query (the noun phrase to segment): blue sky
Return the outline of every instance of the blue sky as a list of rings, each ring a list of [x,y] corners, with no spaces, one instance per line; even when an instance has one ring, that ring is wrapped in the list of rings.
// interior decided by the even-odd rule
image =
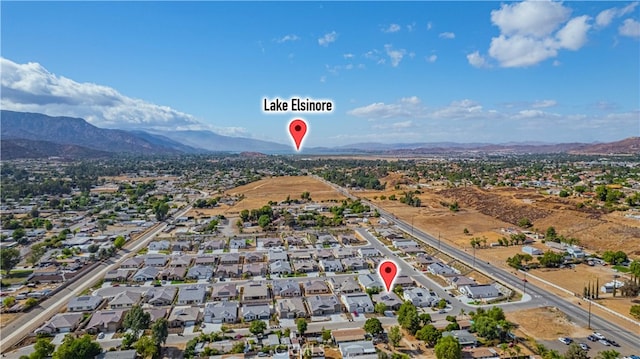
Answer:
[[[45,2],[1,2],[2,108],[82,117],[99,126],[123,128],[153,128],[159,130],[210,129],[220,133],[289,143],[286,123],[299,116],[310,124],[305,146],[330,146],[361,142],[507,142],[512,141],[579,142],[610,141],[640,134],[640,8],[637,2],[533,2],[513,3],[489,2],[287,2],[281,3],[171,2]],[[333,99],[335,111],[323,115],[262,114],[262,97],[290,97],[295,95]]]

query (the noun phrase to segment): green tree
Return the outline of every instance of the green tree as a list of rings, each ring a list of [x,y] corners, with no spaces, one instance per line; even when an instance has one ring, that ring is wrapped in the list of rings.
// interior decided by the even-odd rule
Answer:
[[[75,338],[73,334],[68,334],[53,354],[53,359],[92,359],[103,351],[97,342],[92,340],[90,335],[86,334],[79,338]]]
[[[554,241],[553,240],[557,237],[557,233],[556,230],[553,226],[549,226],[546,231],[545,235],[545,239]]]
[[[629,264],[630,273],[637,278],[640,278],[640,260],[634,260]]]
[[[405,329],[414,335],[420,327],[420,321],[417,309],[411,302],[405,301],[400,307],[397,314],[398,316],[397,320],[401,327]]]
[[[416,334],[416,338],[425,342],[428,346],[433,347],[438,341],[441,338],[442,334],[439,330],[437,330],[433,325],[429,324],[422,327]]]
[[[2,301],[2,302],[5,308],[9,308],[15,305],[16,301],[15,297],[11,296],[7,297]]]
[[[26,309],[32,308],[38,304],[38,300],[34,298],[28,298],[25,303],[24,305]]]
[[[640,319],[640,305],[632,305],[630,309],[630,313],[634,318],[639,319]]]
[[[154,205],[154,211],[157,221],[161,221],[165,220],[170,209],[168,204],[164,202],[160,201]]]
[[[458,341],[455,337],[451,336],[443,337],[436,343],[434,349],[437,359],[460,359],[462,356],[462,352],[461,347]]]
[[[533,225],[529,218],[522,218],[517,222],[518,226],[519,226],[523,228],[529,228],[533,226]]]
[[[271,219],[269,216],[269,215],[264,214],[260,216],[258,220],[258,224],[261,228],[265,228],[266,227],[271,223]]]
[[[620,264],[628,260],[627,254],[625,252],[621,251],[605,251],[602,256],[602,259],[606,262],[610,264],[615,265]]]
[[[398,346],[402,337],[401,331],[399,326],[394,326],[389,329],[388,337],[390,342],[394,348]]]
[[[364,325],[364,330],[368,333],[372,334],[373,335],[377,335],[383,332],[384,331],[381,323],[379,319],[375,318],[370,318],[368,319],[367,319]]]
[[[322,333],[322,338],[323,342],[328,342],[330,339],[331,341],[332,335],[331,330],[328,330],[323,328]]]
[[[265,322],[261,320],[256,320],[251,322],[249,330],[252,334],[256,335],[260,334],[261,336],[267,328],[267,326]]]
[[[10,273],[13,268],[19,263],[21,258],[20,251],[16,248],[4,248],[0,250],[0,268],[5,271],[6,277],[10,277]]]
[[[303,318],[298,318],[296,322],[297,329],[299,334],[302,336],[306,331],[308,326],[307,321]]]
[[[43,359],[51,356],[55,350],[55,345],[51,343],[49,339],[45,338],[39,338],[34,345],[34,351],[29,357],[29,359]]]
[[[606,350],[598,353],[599,354],[595,357],[598,359],[615,359],[619,358],[620,354],[620,353],[614,350]]]
[[[150,336],[142,336],[134,345],[135,351],[145,359],[154,358],[158,354],[159,348],[154,341]]]
[[[157,346],[161,346],[165,343],[169,333],[168,332],[169,325],[168,320],[164,318],[161,318],[155,321],[151,327],[152,334],[152,338],[154,342]]]
[[[123,247],[126,241],[124,237],[120,235],[116,237],[113,243],[114,246],[119,249]]]
[[[142,308],[138,305],[134,305],[127,313],[124,318],[123,323],[123,328],[132,330],[136,338],[139,338],[140,332],[148,328],[150,324],[150,314],[144,312]]]
[[[565,359],[588,359],[589,357],[586,351],[581,348],[577,343],[573,342],[574,343],[571,343],[567,351],[564,355]]]
[[[491,340],[500,338],[500,329],[498,326],[498,322],[492,318],[487,316],[483,316],[473,320],[474,321],[471,327],[471,331],[476,332],[479,336]]]
[[[540,264],[545,267],[550,268],[552,268],[560,266],[564,261],[564,255],[560,253],[556,253],[552,251],[548,251],[543,254],[543,255],[539,260]]]
[[[135,343],[137,339],[134,334],[130,332],[126,332],[123,336],[122,343],[122,349],[124,350],[128,350],[132,348],[132,347]]]
[[[387,309],[387,308],[386,304],[382,302],[377,302],[374,307],[374,311],[379,314],[384,314],[384,313]]]

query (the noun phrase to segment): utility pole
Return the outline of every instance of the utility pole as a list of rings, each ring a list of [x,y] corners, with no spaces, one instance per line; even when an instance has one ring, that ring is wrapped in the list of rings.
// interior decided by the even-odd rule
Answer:
[[[527,284],[526,274],[528,273],[524,272],[524,277],[522,281],[523,281],[523,297],[526,293],[526,282]]]

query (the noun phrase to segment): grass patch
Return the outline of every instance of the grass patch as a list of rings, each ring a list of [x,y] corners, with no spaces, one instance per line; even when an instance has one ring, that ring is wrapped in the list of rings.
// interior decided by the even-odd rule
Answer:
[[[287,278],[294,277],[307,277],[307,273],[293,273],[291,274],[281,274],[281,277]]]
[[[33,272],[33,270],[12,270],[10,273],[10,277],[13,278],[25,278],[32,274]]]
[[[630,272],[630,269],[627,267],[619,265],[616,265],[612,267],[613,269],[617,270],[617,271],[622,273],[626,273]]]

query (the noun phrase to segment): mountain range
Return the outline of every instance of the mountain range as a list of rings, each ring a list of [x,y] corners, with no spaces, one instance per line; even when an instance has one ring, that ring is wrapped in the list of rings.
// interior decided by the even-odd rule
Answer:
[[[229,152],[256,152],[272,154],[294,154],[292,146],[278,143],[248,138],[224,136],[210,131],[179,131],[163,132],[145,129],[132,131],[99,128],[79,118],[65,117],[53,117],[42,114],[1,110],[0,115],[0,159],[57,157],[70,158],[85,158],[108,157],[120,154],[151,155],[172,155],[194,153]],[[508,143],[502,144],[442,142],[438,143],[403,143],[393,144],[371,143],[361,143],[329,148],[325,147],[305,148],[304,154],[379,154],[403,156],[409,155],[459,153],[552,153],[599,154],[640,154],[640,137],[632,137],[617,142],[592,144],[578,143],[553,144],[539,143]]]

